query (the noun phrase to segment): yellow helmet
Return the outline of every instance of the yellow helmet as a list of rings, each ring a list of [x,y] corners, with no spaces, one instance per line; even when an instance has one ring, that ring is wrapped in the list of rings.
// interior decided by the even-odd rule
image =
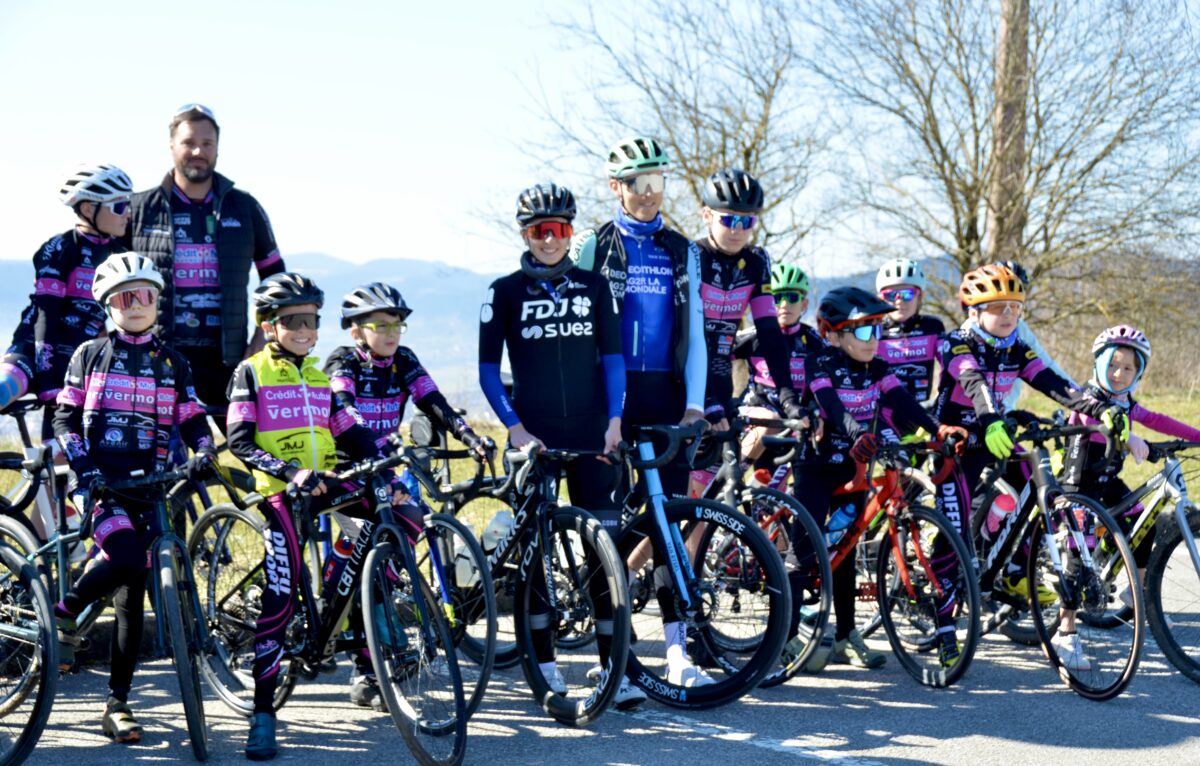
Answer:
[[[1014,301],[1025,303],[1025,285],[1013,270],[1003,264],[988,264],[973,270],[964,275],[959,291],[960,301],[964,308],[994,301]]]

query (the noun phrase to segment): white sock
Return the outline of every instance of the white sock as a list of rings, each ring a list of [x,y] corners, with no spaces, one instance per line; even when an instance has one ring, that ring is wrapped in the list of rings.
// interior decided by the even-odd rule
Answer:
[[[539,669],[545,679],[552,680],[557,669],[557,664],[555,660],[545,663],[539,663]]]
[[[685,650],[686,644],[686,625],[680,621],[664,623],[664,642],[666,646],[666,658],[670,666],[688,662]]]

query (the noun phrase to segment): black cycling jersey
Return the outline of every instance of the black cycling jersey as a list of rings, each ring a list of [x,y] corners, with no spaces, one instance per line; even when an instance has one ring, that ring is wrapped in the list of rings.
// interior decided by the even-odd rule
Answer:
[[[347,409],[375,435],[378,444],[399,428],[407,401],[411,398],[415,405],[434,421],[458,437],[468,428],[465,421],[454,411],[411,349],[401,346],[392,357],[379,358],[361,347],[342,346],[334,350],[326,362],[324,370],[329,378],[332,391]]]
[[[101,335],[105,329],[105,311],[92,297],[92,285],[95,268],[114,252],[121,252],[126,249],[110,239],[92,236],[75,229],[51,238],[34,255],[35,283],[29,306],[23,312],[8,352],[15,359],[19,356],[29,360],[27,366],[17,363],[23,373],[33,375],[28,386],[44,401],[53,400],[62,388],[68,362],[80,345]]]
[[[82,345],[71,359],[54,417],[54,432],[65,453],[72,470],[79,479],[100,475],[116,481],[128,477],[136,470],[151,473],[165,469],[168,458],[168,442],[173,428],[178,427],[183,440],[194,449],[211,448],[214,443],[203,410],[195,395],[190,368],[183,356],[164,345],[149,333],[134,335],[118,332],[107,338],[98,338]]]
[[[620,416],[623,401],[610,402],[608,393],[616,368],[608,363],[610,357],[619,363],[620,389],[624,388],[624,367],[621,355],[621,330],[608,284],[602,276],[573,267],[551,283],[536,280],[519,271],[496,280],[489,289],[481,311],[479,345],[480,377],[486,395],[506,427],[521,421],[536,434],[531,423],[571,417],[597,416],[601,418]],[[499,366],[506,346],[512,372],[513,390],[510,402],[500,385]]]
[[[877,356],[892,366],[892,371],[913,397],[920,402],[928,400],[933,392],[934,369],[938,342],[945,331],[944,323],[935,317],[918,314],[901,323],[884,320]]]
[[[695,242],[700,254],[700,296],[703,303],[705,336],[709,367],[705,399],[705,414],[717,420],[735,414],[727,411],[733,398],[732,353],[737,332],[746,311],[750,310],[767,365],[776,380],[787,381],[778,394],[786,400],[793,398],[786,352],[776,317],[770,289],[770,260],[765,250],[750,246],[734,256],[722,253],[705,240]]]
[[[735,358],[747,360],[750,366],[750,380],[744,400],[745,404],[771,407],[777,410],[781,407],[778,390],[758,338],[757,328],[753,328],[738,335],[733,354]],[[803,323],[798,323],[789,327],[781,328],[784,338],[784,344],[789,356],[789,365],[792,387],[798,398],[803,398],[807,391],[807,360],[828,347],[815,328]]]

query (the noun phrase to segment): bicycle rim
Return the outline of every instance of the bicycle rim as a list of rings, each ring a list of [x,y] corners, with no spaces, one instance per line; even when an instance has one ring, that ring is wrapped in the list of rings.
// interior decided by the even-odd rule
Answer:
[[[1188,530],[1182,533],[1172,521],[1169,532],[1156,542],[1147,571],[1145,587],[1148,622],[1158,645],[1170,662],[1187,677],[1200,684],[1200,580],[1183,537],[1186,533],[1200,547],[1200,514],[1193,507],[1188,514]]]
[[[194,634],[189,617],[184,614],[184,604],[190,612],[192,603],[190,589],[177,559],[174,545],[169,541],[162,541],[156,553],[162,596],[160,608],[167,626],[167,635],[179,684],[180,700],[183,706],[193,753],[197,761],[206,761],[208,756],[207,731],[198,668],[198,637]]]
[[[15,552],[6,548],[0,548],[0,766],[15,766],[25,760],[36,744],[48,720],[58,681],[58,646],[50,604],[44,585],[33,568]]]

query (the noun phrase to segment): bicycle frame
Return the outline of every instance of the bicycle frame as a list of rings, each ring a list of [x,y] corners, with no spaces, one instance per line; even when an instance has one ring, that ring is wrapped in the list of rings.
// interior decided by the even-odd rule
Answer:
[[[1182,537],[1198,577],[1200,577],[1200,555],[1192,535],[1185,533],[1189,528],[1187,517],[1187,509],[1191,504],[1180,460],[1168,452],[1164,457],[1164,466],[1160,471],[1108,510],[1116,518],[1128,513],[1145,498],[1152,496],[1150,500],[1143,504],[1143,509],[1134,523],[1129,538],[1130,547],[1135,550],[1148,534],[1152,533],[1159,515],[1169,502],[1173,502],[1174,510],[1173,517],[1180,530],[1185,532]]]

